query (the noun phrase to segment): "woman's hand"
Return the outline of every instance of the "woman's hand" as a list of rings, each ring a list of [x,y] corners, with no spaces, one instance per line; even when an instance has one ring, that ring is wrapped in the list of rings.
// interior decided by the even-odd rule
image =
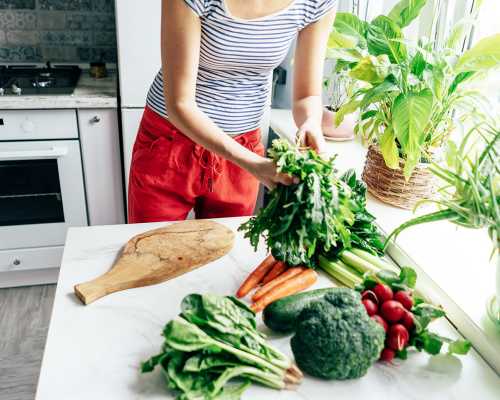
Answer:
[[[319,122],[315,119],[311,118],[305,121],[299,128],[297,135],[298,141],[300,146],[310,147],[315,150],[319,155],[325,152],[325,140],[322,131],[321,122]]]
[[[257,161],[253,162],[247,169],[253,175],[269,189],[274,189],[277,184],[289,185],[298,183],[299,179],[283,173],[279,173],[273,160],[264,157],[260,157]]]

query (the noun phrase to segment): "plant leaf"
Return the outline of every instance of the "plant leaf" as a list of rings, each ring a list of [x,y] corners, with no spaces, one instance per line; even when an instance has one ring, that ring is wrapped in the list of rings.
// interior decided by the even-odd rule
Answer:
[[[361,59],[351,71],[349,75],[353,78],[356,79],[374,84],[383,82],[389,73],[390,62],[388,56],[385,54],[376,57],[369,55]]]
[[[354,112],[358,109],[360,102],[361,101],[355,100],[351,100],[340,107],[340,109],[336,112],[335,119],[335,124],[337,127],[342,123],[345,116]]]
[[[458,339],[449,344],[448,349],[448,353],[451,354],[456,354],[463,355],[467,354],[471,347],[472,347],[471,342],[467,341],[469,340],[464,340]]]
[[[392,63],[399,63],[406,59],[407,53],[405,45],[398,39],[404,39],[400,27],[393,21],[384,15],[380,15],[373,20],[369,25],[367,35],[369,53],[375,55],[387,54]]]
[[[431,91],[427,88],[419,92],[412,92],[405,94],[400,94],[395,100],[392,108],[393,124],[395,135],[401,146],[403,154],[406,158],[404,174],[407,179],[410,177],[414,167],[419,162],[421,153],[421,147],[425,139],[425,128],[429,121],[432,112],[433,98]]]
[[[342,12],[337,12],[333,26],[339,33],[351,36],[357,38],[358,44],[362,47],[366,47],[366,35],[368,27],[368,23],[360,19],[355,15],[350,13]]]
[[[402,0],[395,5],[389,13],[388,16],[390,18],[401,27],[405,27],[409,25],[419,15],[421,10],[426,4],[427,0]]]
[[[473,47],[464,53],[458,60],[454,67],[456,72],[457,73],[469,71],[484,71],[488,69],[500,66],[500,33],[498,34],[492,35],[482,39]]]
[[[332,30],[328,38],[327,45],[328,48],[346,48],[350,49],[356,47],[357,43],[357,38],[341,33],[336,30]]]
[[[381,136],[379,146],[385,162],[387,166],[392,169],[399,169],[399,154],[395,139],[394,131],[391,127],[387,127]]]

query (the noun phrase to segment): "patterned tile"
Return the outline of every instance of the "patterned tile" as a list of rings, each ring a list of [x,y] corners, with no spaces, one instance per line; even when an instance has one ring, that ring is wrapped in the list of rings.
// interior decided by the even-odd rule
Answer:
[[[80,60],[83,62],[101,61],[102,60],[106,62],[117,63],[117,53],[115,47],[104,48],[100,48],[92,47],[93,48],[85,47],[78,47],[77,50],[77,54]]]
[[[116,46],[116,37],[115,32],[107,32],[98,31],[94,32],[94,44],[97,46],[104,46],[109,47]]]
[[[35,9],[35,0],[0,0],[0,10],[3,9]]]
[[[0,31],[0,47],[4,46],[6,43],[6,35],[4,31]]]
[[[111,13],[110,14],[100,13],[98,14],[94,14],[93,17],[93,29],[97,31],[115,31],[115,15]]]
[[[28,11],[19,11],[9,10],[0,12],[0,29],[7,30],[32,30],[36,29],[37,25],[37,20],[35,12]]]
[[[66,28],[69,30],[93,30],[93,23],[94,15],[90,14],[74,13],[67,13],[66,20]]]
[[[42,55],[44,60],[50,60],[54,62],[67,62],[68,60],[73,61],[77,60],[80,61],[77,52],[77,48],[74,46],[42,46],[41,49]]]
[[[39,62],[43,60],[40,49],[38,47],[30,46],[18,46],[14,47],[0,47],[0,62]]]
[[[64,11],[38,11],[38,29],[43,30],[62,30],[66,28],[66,14],[71,15]]]
[[[94,11],[105,12],[110,12],[110,13],[114,12],[114,1],[112,0],[92,0],[93,5],[93,9]],[[151,0],[147,0],[145,1],[149,1]]]
[[[92,11],[92,0],[38,0],[39,5],[40,9],[45,10],[61,10],[84,11]]]
[[[92,32],[86,31],[41,31],[40,35],[41,43],[48,45],[92,45]]]
[[[7,35],[7,43],[10,45],[35,45],[39,44],[39,31],[8,31],[6,37]]]

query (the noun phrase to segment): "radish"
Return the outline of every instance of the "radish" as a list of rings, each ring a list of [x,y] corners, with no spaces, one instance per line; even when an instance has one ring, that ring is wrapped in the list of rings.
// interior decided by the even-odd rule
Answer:
[[[391,323],[397,322],[404,316],[405,310],[403,306],[397,301],[393,300],[389,300],[384,302],[380,308],[380,313],[383,318],[388,322],[393,322]]]
[[[380,361],[389,362],[390,362],[394,359],[395,355],[395,351],[389,348],[384,348],[381,353],[380,357]]]
[[[387,323],[380,315],[376,314],[374,315],[372,315],[371,318],[372,319],[381,325],[386,333],[387,333],[388,329],[388,325]]]
[[[362,301],[362,302],[369,316],[371,316],[377,313],[378,309],[377,305],[371,300],[367,299],[363,300]]]
[[[376,295],[373,291],[369,290],[366,290],[362,292],[361,295],[362,300],[368,299],[372,301],[378,305],[379,301]]]
[[[400,351],[405,348],[408,343],[409,339],[409,334],[407,329],[401,324],[395,324],[390,327],[388,332],[387,343],[388,347],[396,351]]]
[[[385,301],[392,300],[393,298],[393,294],[392,290],[389,286],[382,284],[378,283],[374,288],[373,291],[377,297],[379,301],[379,303],[384,303]]]
[[[399,301],[403,306],[405,308],[410,311],[412,311],[411,310],[413,306],[413,301],[409,292],[403,291],[399,291],[394,294],[394,300]]]
[[[406,311],[401,320],[401,324],[409,331],[411,331],[413,328],[415,324],[414,323],[414,318],[413,314],[409,311]]]

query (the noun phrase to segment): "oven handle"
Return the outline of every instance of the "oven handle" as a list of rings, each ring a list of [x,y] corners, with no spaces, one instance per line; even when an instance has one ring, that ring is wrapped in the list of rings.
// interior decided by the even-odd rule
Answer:
[[[30,160],[46,159],[50,159],[59,158],[67,155],[68,151],[67,147],[52,147],[51,149],[43,150],[36,150],[14,151],[10,151],[0,152],[0,161]]]

